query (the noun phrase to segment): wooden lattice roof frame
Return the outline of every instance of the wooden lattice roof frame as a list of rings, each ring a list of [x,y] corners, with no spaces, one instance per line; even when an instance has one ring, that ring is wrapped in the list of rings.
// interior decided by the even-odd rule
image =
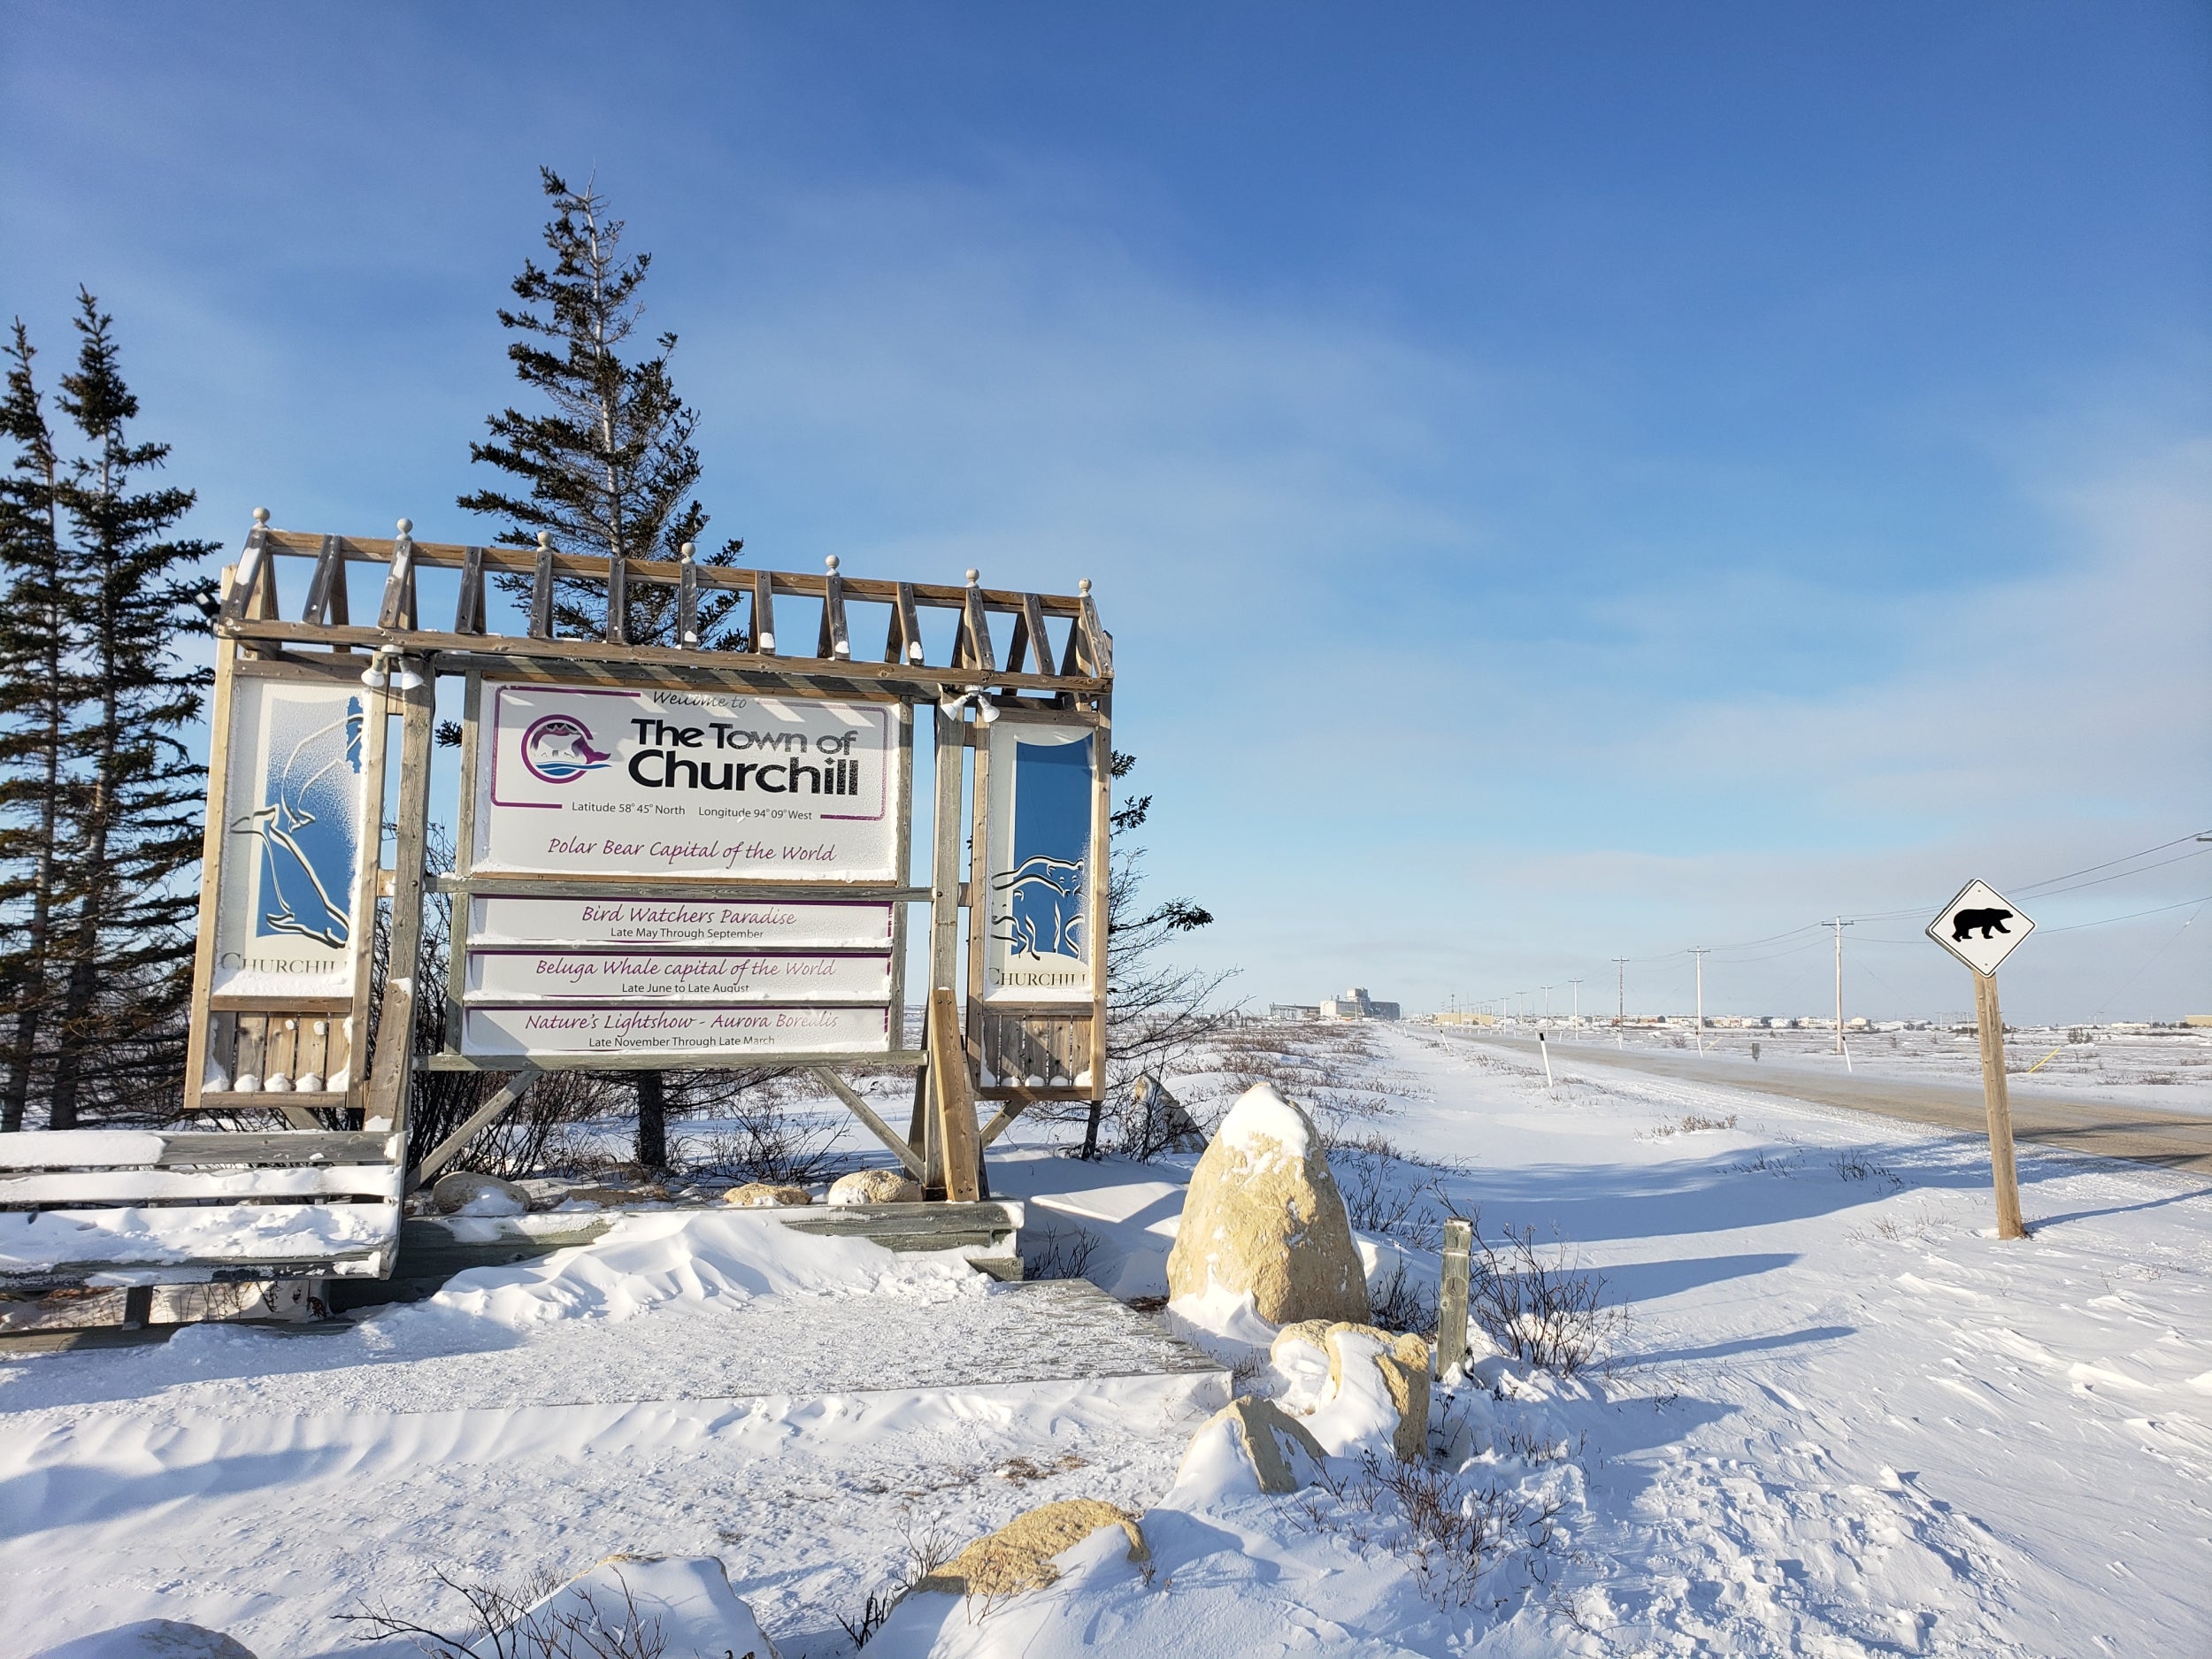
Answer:
[[[416,541],[405,519],[392,540],[297,533],[269,527],[260,510],[215,624],[219,634],[252,646],[305,645],[435,655],[447,672],[519,661],[734,671],[870,686],[914,695],[984,691],[1093,701],[1112,693],[1112,647],[1085,580],[1075,595],[1044,595],[980,587],[973,570],[964,587],[844,577],[833,555],[821,574],[680,561],[634,560],[559,550],[542,534],[536,549]],[[688,645],[633,644],[619,635],[631,583],[661,586],[676,593],[679,637],[690,638],[701,594],[726,591],[749,601],[751,650],[730,651]],[[609,638],[599,640],[556,637],[550,622],[556,582],[599,582],[609,591]],[[530,632],[522,635],[487,632],[486,578],[504,573],[530,579]],[[820,603],[823,612],[812,653],[786,650],[775,639],[774,601],[780,595]],[[415,577],[425,568],[457,571],[461,588],[452,627],[423,626]],[[887,604],[891,618],[880,661],[856,655],[847,622],[849,600]],[[278,554],[315,560],[301,618],[288,621],[280,615],[272,564]],[[343,568],[355,563],[382,566],[387,573],[374,625],[350,621]],[[919,620],[926,609],[956,613],[952,660],[929,664]],[[995,614],[1012,619],[1004,664],[998,662],[989,618]],[[1066,643],[1055,661],[1047,624],[1065,621]]]

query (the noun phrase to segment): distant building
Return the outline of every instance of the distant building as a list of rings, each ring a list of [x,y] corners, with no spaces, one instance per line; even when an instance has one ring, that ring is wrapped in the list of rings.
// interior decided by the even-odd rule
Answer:
[[[1312,1021],[1320,1019],[1323,1016],[1321,1005],[1276,1004],[1270,1004],[1269,1018],[1276,1020],[1297,1020]]]
[[[1402,1018],[1400,1003],[1377,1002],[1371,999],[1365,987],[1353,986],[1336,998],[1320,1004],[1320,1018],[1340,1020],[1362,1020],[1366,1019],[1396,1021]]]

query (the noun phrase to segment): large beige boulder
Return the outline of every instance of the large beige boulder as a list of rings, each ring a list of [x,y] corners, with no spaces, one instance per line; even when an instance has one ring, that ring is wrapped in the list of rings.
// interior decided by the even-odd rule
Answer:
[[[1257,1316],[1277,1326],[1310,1319],[1363,1322],[1371,1316],[1364,1271],[1344,1206],[1310,1118],[1263,1082],[1247,1091],[1232,1109],[1192,1174],[1167,1271],[1171,1299],[1250,1295]]]
[[[805,1187],[755,1181],[730,1188],[724,1193],[723,1201],[727,1204],[738,1207],[794,1207],[809,1205],[811,1202],[810,1194]]]
[[[853,1172],[839,1179],[830,1187],[826,1201],[829,1205],[841,1207],[864,1203],[921,1202],[923,1194],[921,1186],[896,1170],[872,1170]]]
[[[972,1544],[916,1584],[915,1591],[954,1593],[988,1601],[1051,1585],[1059,1576],[1053,1559],[1103,1528],[1118,1526],[1128,1536],[1128,1559],[1143,1562],[1148,1555],[1136,1515],[1094,1498],[1052,1502],[1026,1513],[997,1532]]]

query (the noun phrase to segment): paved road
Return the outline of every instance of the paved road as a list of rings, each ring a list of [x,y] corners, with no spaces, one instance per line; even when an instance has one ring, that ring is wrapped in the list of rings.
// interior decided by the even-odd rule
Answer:
[[[1554,1042],[1553,1064],[1608,1066],[1741,1088],[1967,1133],[1986,1133],[1986,1122],[1981,1089],[1869,1076],[1825,1076],[1782,1065],[1610,1048],[1596,1042]],[[2120,1158],[2212,1176],[2212,1118],[2131,1111],[2123,1105],[2039,1092],[2032,1096],[2015,1094],[2009,1101],[2016,1139],[2078,1152]],[[1486,1035],[1465,1040],[1534,1053],[1538,1044],[1532,1039]]]

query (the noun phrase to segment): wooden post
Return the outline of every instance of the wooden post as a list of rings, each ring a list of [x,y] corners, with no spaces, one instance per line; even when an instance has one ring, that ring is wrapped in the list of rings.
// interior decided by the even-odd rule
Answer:
[[[386,1129],[403,1136],[407,1126],[408,1092],[413,1066],[414,1020],[418,993],[435,677],[434,663],[424,659],[420,684],[400,694],[402,733],[391,918],[384,995],[364,1110],[363,1127]],[[373,819],[374,839],[365,845],[380,856],[380,826]],[[380,818],[380,794],[374,806]]]
[[[979,1194],[978,1134],[974,1103],[961,1030],[956,995],[952,989],[941,987],[932,992],[928,1061],[938,1120],[945,1199],[954,1202],[976,1202]]]
[[[1453,1218],[1444,1223],[1441,1279],[1438,1319],[1438,1333],[1433,1362],[1438,1379],[1463,1363],[1469,1348],[1467,1336],[1471,1281],[1471,1223]]]
[[[2000,1239],[2026,1238],[2020,1205],[2005,1070],[2002,1024],[1995,977],[1975,972],[1976,1007]]]

